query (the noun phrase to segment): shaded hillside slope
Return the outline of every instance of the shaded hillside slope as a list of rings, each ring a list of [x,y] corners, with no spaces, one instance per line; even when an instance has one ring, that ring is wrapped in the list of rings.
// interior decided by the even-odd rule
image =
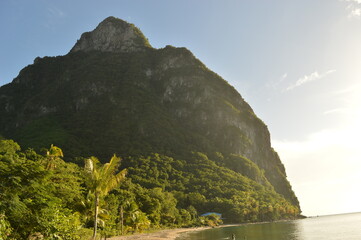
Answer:
[[[84,33],[70,52],[66,56],[36,58],[32,64],[24,68],[11,83],[0,87],[0,133],[7,138],[15,139],[23,146],[37,149],[54,144],[61,147],[67,154],[66,159],[73,161],[75,157],[95,155],[105,160],[115,153],[124,157],[133,156],[147,156],[153,153],[158,153],[186,161],[191,158],[192,152],[203,152],[218,165],[226,168],[274,190],[299,208],[298,201],[286,177],[284,166],[270,144],[270,135],[266,125],[256,116],[251,108],[234,88],[219,76],[210,70],[187,49],[168,46],[162,49],[153,49],[140,31],[133,25],[116,18],[111,17],[106,19],[92,32]],[[132,167],[129,163],[124,166]]]

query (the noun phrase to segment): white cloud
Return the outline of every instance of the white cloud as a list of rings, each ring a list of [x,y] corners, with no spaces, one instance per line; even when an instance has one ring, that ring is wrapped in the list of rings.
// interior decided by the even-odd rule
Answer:
[[[285,91],[288,91],[298,87],[306,83],[318,80],[323,78],[332,73],[336,71],[337,70],[330,70],[324,73],[319,74],[318,71],[314,72],[299,79],[293,84],[288,87],[287,87]]]
[[[57,17],[64,17],[65,15],[65,14],[61,9],[54,7],[52,8],[48,8],[48,12],[50,16]]]
[[[278,79],[269,81],[270,82],[266,83],[266,87],[269,88],[275,89],[274,90],[278,88],[280,84],[282,84],[287,77],[288,75],[289,74],[285,73]]]
[[[361,92],[361,84],[355,84],[348,86],[342,89],[340,89],[331,93],[334,95],[344,95],[344,94],[348,95],[350,93],[356,94],[358,95],[357,89],[359,89]]]
[[[361,0],[342,0],[348,2],[353,2],[359,4],[361,4]]]
[[[356,8],[352,9],[352,10],[349,16],[352,17],[360,17],[361,15],[361,8]]]
[[[56,32],[56,27],[54,27],[54,26],[60,18],[61,19],[65,18],[67,16],[65,12],[63,12],[60,8],[54,7],[48,7],[47,10],[47,21],[44,21],[42,25],[49,30]]]
[[[349,12],[348,18],[353,18],[357,17],[357,18],[361,17],[361,0],[339,0],[343,2],[347,2],[349,3],[347,7],[346,8]]]
[[[336,109],[331,109],[324,112],[323,113],[324,115],[335,114],[340,113],[340,114],[344,113],[348,113],[348,109],[344,108],[334,108]]]
[[[336,113],[342,113],[347,121],[352,125],[353,123],[357,128],[360,121],[361,123],[361,83],[356,83],[358,84],[353,84],[346,87],[342,89],[332,92],[331,91],[332,97],[334,97],[339,98],[342,102],[343,106],[336,107],[332,109],[325,112],[323,113],[325,114]]]

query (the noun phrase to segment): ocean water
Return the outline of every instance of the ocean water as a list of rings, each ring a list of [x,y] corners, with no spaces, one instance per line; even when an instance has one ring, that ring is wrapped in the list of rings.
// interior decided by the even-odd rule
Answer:
[[[324,216],[291,221],[285,221],[279,222],[254,224],[217,228],[191,233],[186,233],[177,238],[176,240],[210,240],[231,239],[232,234],[235,234],[237,240],[361,240],[361,213],[351,213],[353,214],[348,214]]]

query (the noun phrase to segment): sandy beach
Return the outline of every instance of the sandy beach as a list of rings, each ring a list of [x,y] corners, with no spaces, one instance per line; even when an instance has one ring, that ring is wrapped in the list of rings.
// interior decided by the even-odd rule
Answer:
[[[142,239],[151,240],[162,240],[166,239],[169,240],[173,240],[180,236],[180,234],[186,233],[189,232],[200,231],[212,228],[213,227],[195,227],[193,228],[182,228],[172,229],[162,230],[151,233],[137,234],[125,236],[120,236],[109,238],[107,239],[112,240],[144,240]],[[216,226],[215,228],[230,227],[235,226],[239,226],[247,224],[260,224],[258,223],[243,223],[239,224],[228,224]]]
[[[211,228],[209,227],[199,227],[195,228],[186,228],[172,229],[162,230],[152,233],[138,234],[126,236],[120,236],[109,238],[109,240],[144,240],[142,239],[149,240],[162,240],[166,239],[169,240],[173,240],[177,238],[180,234],[187,232],[199,231]]]

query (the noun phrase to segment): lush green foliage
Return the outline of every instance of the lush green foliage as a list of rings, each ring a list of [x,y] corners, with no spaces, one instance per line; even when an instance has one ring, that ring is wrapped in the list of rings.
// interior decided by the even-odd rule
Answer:
[[[0,239],[4,240],[9,239],[9,237],[11,233],[13,230],[10,225],[10,224],[7,220],[5,215],[4,214],[0,214]]]
[[[17,141],[25,147],[30,147],[36,150],[54,144],[63,148],[66,153],[65,160],[76,162],[76,157],[87,157],[93,155],[105,160],[110,158],[114,153],[124,158],[130,156],[139,157],[157,153],[179,159],[187,160],[189,153],[193,151],[205,153],[213,160],[222,160],[212,156],[217,152],[224,156],[223,162],[217,161],[219,165],[238,171],[265,186],[271,184],[275,190],[298,207],[298,202],[285,175],[284,167],[270,145],[267,127],[253,112],[237,91],[219,76],[208,69],[186,49],[169,46],[162,49],[145,48],[144,51],[120,53],[102,52],[72,52],[64,56],[37,58],[34,63],[23,69],[13,83],[0,87],[0,134]],[[108,20],[118,22],[114,17]],[[247,156],[248,160],[237,155]]]
[[[221,212],[225,222],[247,222],[293,218],[299,214],[299,203],[286,177],[284,168],[277,154],[271,147],[268,128],[257,116],[236,90],[219,76],[211,71],[186,49],[169,46],[162,49],[152,49],[140,30],[132,26],[133,31],[138,35],[137,43],[145,45],[143,51],[128,52],[72,51],[65,56],[36,58],[34,63],[24,68],[11,84],[0,87],[0,134],[17,141],[25,148],[33,148],[21,152],[19,145],[13,141],[0,139],[0,236],[25,240],[29,236],[42,236],[47,239],[79,239],[83,236],[91,235],[91,226],[103,236],[136,232],[152,228],[200,225],[218,225],[220,220],[215,217],[198,217],[204,212]],[[124,159],[118,173],[119,160],[114,156],[110,162],[103,165],[114,153]],[[108,18],[114,24],[127,24],[115,18]],[[118,186],[124,175],[126,168],[128,172],[126,180]],[[84,158],[88,159],[83,169]]]
[[[80,175],[80,169],[77,165],[65,162],[59,158],[51,159],[58,166],[53,169],[46,169],[49,161],[48,156],[40,156],[30,149],[24,152],[20,152],[20,146],[11,140],[0,140],[0,211],[4,214],[14,230],[11,235],[16,239],[25,239],[31,234],[39,232],[50,239],[56,239],[55,236],[70,239],[69,237],[74,235],[76,229],[81,227],[79,217],[76,213],[76,208],[83,195],[83,189],[81,185],[83,181]]]
[[[41,156],[31,149],[22,152],[19,145],[11,140],[0,140],[0,238],[5,239],[25,239],[31,236],[42,236],[46,239],[81,239],[85,236],[90,237],[91,231],[87,229],[94,225],[94,214],[98,212],[98,228],[100,235],[107,236],[138,232],[153,228],[209,225],[213,226],[221,223],[220,219],[211,216],[199,218],[200,214],[207,212],[221,212],[225,222],[240,222],[272,220],[298,217],[299,210],[268,186],[260,184],[241,174],[219,165],[202,153],[193,153],[187,161],[175,159],[164,155],[152,154],[147,157],[138,157],[128,158],[123,161],[123,171],[116,172],[120,159],[114,156],[109,163],[101,165],[95,157],[88,159],[84,169],[72,163],[63,162],[61,149],[53,145]],[[124,166],[128,171],[127,178],[119,185],[125,174]],[[97,194],[100,200],[96,204]]]
[[[104,164],[103,166],[99,166],[99,161],[97,158],[93,157],[86,159],[85,164],[85,168],[86,184],[90,191],[90,193],[94,195],[94,218],[93,239],[96,239],[98,219],[100,202],[104,196],[108,195],[108,192],[112,190],[116,187],[123,181],[125,177],[126,171],[125,169],[118,173],[117,172],[121,159],[114,155],[111,159],[109,163]]]
[[[224,167],[220,166],[214,161],[210,160],[205,154],[199,153],[194,153],[192,157],[186,161],[182,160],[176,160],[172,158],[155,154],[145,158],[135,158],[124,161],[124,165],[129,165],[128,170],[133,182],[137,183],[148,188],[161,188],[167,191],[172,192],[178,201],[177,206],[182,209],[187,209],[194,208],[198,213],[211,212],[221,212],[226,222],[268,221],[284,218],[295,218],[299,213],[299,209],[284,199],[281,195],[277,194],[269,184],[263,185],[252,180],[248,177]],[[248,160],[244,160],[249,164]]]

